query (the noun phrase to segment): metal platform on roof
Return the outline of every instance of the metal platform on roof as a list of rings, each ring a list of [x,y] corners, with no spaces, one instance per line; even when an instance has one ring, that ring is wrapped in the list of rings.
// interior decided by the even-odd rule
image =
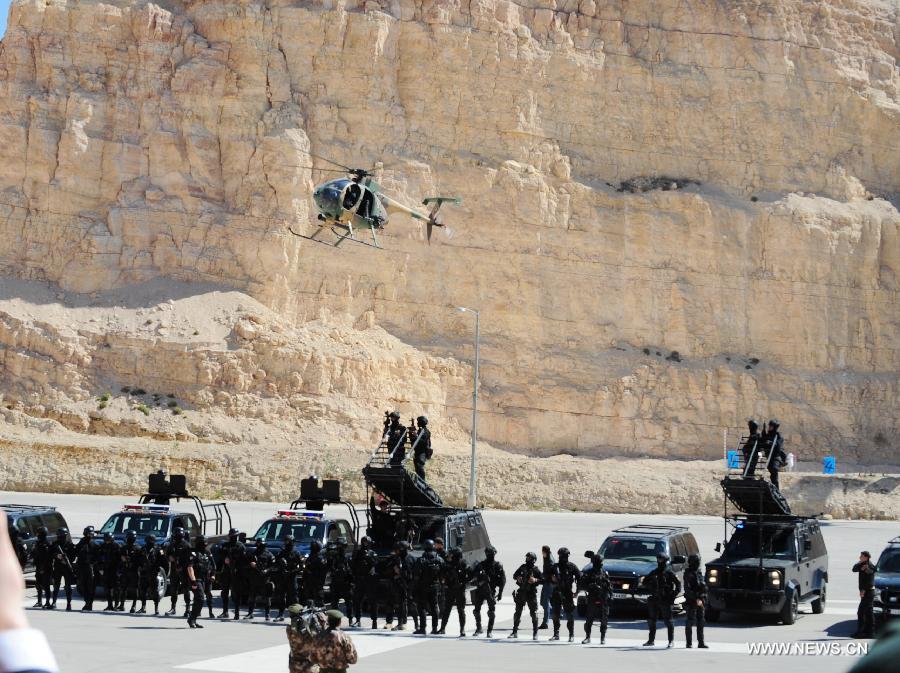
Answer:
[[[778,489],[771,483],[761,478],[747,477],[736,477],[726,476],[721,482],[722,489],[729,500],[743,513],[755,515],[779,515],[784,516],[793,514],[787,501]]]
[[[394,504],[403,507],[441,508],[445,506],[441,498],[428,483],[407,467],[409,457],[403,460],[393,460],[387,442],[383,440],[362,471],[368,486],[380,493]]]

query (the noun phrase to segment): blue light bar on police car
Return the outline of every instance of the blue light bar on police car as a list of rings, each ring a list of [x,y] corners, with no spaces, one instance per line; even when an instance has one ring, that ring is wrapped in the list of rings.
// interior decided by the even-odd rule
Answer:
[[[279,518],[304,519],[313,519],[320,520],[324,518],[324,513],[319,511],[313,512],[309,511],[287,510],[280,510],[275,514]]]

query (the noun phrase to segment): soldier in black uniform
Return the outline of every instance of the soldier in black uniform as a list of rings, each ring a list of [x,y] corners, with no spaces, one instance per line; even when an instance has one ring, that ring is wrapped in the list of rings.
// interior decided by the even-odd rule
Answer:
[[[335,610],[339,609],[340,600],[344,600],[347,614],[352,615],[353,575],[350,560],[347,554],[347,539],[342,536],[337,538],[331,550],[330,558],[328,560],[328,571],[330,575],[330,607]]]
[[[540,593],[540,605],[543,611],[543,617],[539,626],[539,630],[543,630],[548,628],[548,622],[552,616],[551,600],[553,591],[551,579],[555,563],[550,546],[542,545],[542,583]]]
[[[688,558],[688,567],[683,574],[686,619],[686,648],[692,648],[692,626],[696,625],[698,648],[707,649],[704,637],[705,615],[705,607],[707,599],[707,588],[703,572],[700,568],[701,560],[699,555],[691,554]]]
[[[430,431],[427,426],[429,420],[424,416],[419,416],[416,421],[418,427],[415,438],[412,438],[412,442],[415,446],[413,459],[415,472],[421,479],[426,480],[425,464],[432,458],[433,454]]]
[[[169,575],[171,599],[171,606],[166,615],[171,616],[176,614],[176,608],[179,593],[184,592],[185,602],[185,618],[190,615],[191,598],[190,587],[186,572],[186,566],[192,551],[190,543],[185,537],[183,528],[177,527],[173,531],[172,540],[166,545],[165,552],[169,567]]]
[[[105,533],[103,541],[98,550],[101,581],[107,596],[107,605],[103,610],[115,611],[117,607],[114,603],[117,598],[121,547],[114,539],[111,533]]]
[[[59,528],[57,532],[56,540],[52,543],[51,548],[52,559],[53,595],[50,608],[55,610],[61,583],[65,582],[64,588],[67,602],[66,610],[71,611],[71,607],[73,592],[72,588],[76,581],[74,562],[76,555],[75,546],[72,542],[67,528]]]
[[[401,465],[406,455],[407,428],[402,425],[399,412],[394,411],[390,413],[388,417],[385,421],[385,432],[391,465]]]
[[[310,552],[305,561],[302,590],[304,602],[313,601],[315,605],[324,605],[324,588],[328,571],[328,561],[321,552],[321,544],[314,539],[310,545]]]
[[[601,645],[605,645],[605,638],[608,626],[609,608],[613,593],[611,581],[608,574],[603,568],[604,557],[598,553],[594,553],[591,558],[591,564],[584,572],[581,579],[581,585],[586,593],[586,607],[587,611],[585,625],[585,637],[582,643],[588,645],[591,641],[591,631],[594,622],[599,618],[600,622]]]
[[[159,615],[159,603],[161,598],[158,587],[157,578],[159,569],[166,566],[165,552],[157,545],[155,536],[151,534],[145,537],[144,545],[141,549],[139,579],[141,602],[141,606],[137,613],[146,614],[146,605],[148,598],[154,603],[154,615]]]
[[[852,567],[852,571],[858,574],[858,587],[860,598],[860,603],[858,609],[858,620],[857,629],[853,636],[855,638],[872,638],[874,634],[874,613],[873,606],[875,594],[874,582],[876,567],[871,561],[871,554],[867,551],[861,551],[859,561]]]
[[[284,546],[275,558],[276,591],[278,595],[278,613],[274,621],[284,621],[284,611],[290,606],[297,603],[298,593],[297,587],[299,578],[303,570],[303,556],[294,548],[295,540],[294,535],[289,535],[284,538]]]
[[[202,611],[204,597],[208,596],[210,616],[212,619],[211,591],[206,591],[206,585],[213,583],[214,560],[206,545],[205,535],[197,535],[194,546],[187,555],[185,565],[185,576],[192,593],[192,608],[187,617],[189,628],[204,628],[197,620]]]
[[[649,638],[644,646],[654,646],[658,619],[662,619],[667,627],[669,648],[674,647],[674,626],[672,614],[674,602],[681,590],[681,583],[668,564],[670,558],[664,553],[658,553],[657,558],[657,567],[646,576],[644,583],[649,592],[647,604],[648,610]]]
[[[397,543],[390,561],[389,570],[391,581],[391,599],[398,618],[398,622],[393,631],[401,631],[405,630],[409,613],[410,599],[410,585],[412,581],[412,563],[408,556],[409,545],[405,540]],[[418,615],[413,605],[413,617],[416,629],[418,631]]]
[[[121,550],[119,569],[118,592],[116,607],[118,611],[124,611],[124,605],[129,592],[133,597],[130,613],[135,613],[137,608],[137,602],[139,591],[139,575],[143,557],[142,549],[136,545],[137,536],[135,531],[129,530],[126,534],[125,544]]]
[[[376,552],[372,548],[372,539],[365,535],[361,540],[351,559],[351,565],[353,589],[352,594],[352,604],[350,612],[350,626],[361,627],[362,603],[367,600],[372,620],[372,629],[377,629],[377,579],[375,575],[375,570],[378,559]]]
[[[39,608],[49,607],[51,603],[51,591],[53,556],[49,539],[47,527],[40,526],[36,531],[37,539],[31,551],[32,560],[35,567],[35,583],[37,591],[37,603],[32,607]]]
[[[79,591],[85,601],[81,611],[89,611],[93,609],[93,603],[96,585],[96,564],[98,556],[97,546],[93,542],[95,534],[94,526],[87,526],[83,531],[83,535],[76,546],[76,572],[78,577]]]
[[[28,559],[28,549],[25,543],[21,538],[18,529],[14,526],[9,526],[9,536],[18,561],[21,568],[24,570]]]
[[[574,600],[578,590],[578,583],[581,577],[581,573],[577,566],[569,560],[570,553],[568,548],[564,547],[558,550],[558,562],[554,565],[551,576],[551,583],[553,587],[553,593],[551,597],[551,604],[553,612],[553,621],[554,633],[550,640],[559,640],[560,623],[562,609],[566,612],[569,642],[574,642],[574,620],[575,604]]]
[[[533,640],[538,640],[537,595],[537,591],[542,582],[542,571],[536,566],[537,556],[532,552],[527,552],[525,563],[514,572],[513,579],[518,587],[514,594],[515,606],[513,629],[508,638],[518,638],[518,629],[524,607],[527,605],[529,610],[533,627]]]
[[[445,599],[443,607],[441,628],[439,634],[444,634],[452,610],[455,605],[457,610],[460,628],[460,638],[465,637],[465,623],[466,589],[469,582],[472,578],[472,571],[464,559],[460,547],[455,547],[450,550],[448,559],[443,568],[443,584],[445,591]]]
[[[267,549],[263,539],[256,539],[254,552],[249,558],[248,569],[249,573],[248,582],[248,613],[245,619],[253,619],[257,602],[260,596],[263,600],[265,621],[269,621],[274,586],[272,582],[272,576],[275,569],[275,556]]]
[[[374,576],[375,580],[375,599],[372,616],[376,629],[377,609],[384,607],[385,624],[384,628],[389,630],[394,627],[394,617],[396,608],[394,598],[394,554],[379,558],[375,566]]]
[[[505,571],[501,563],[495,560],[496,550],[492,545],[485,549],[485,559],[474,566],[472,573],[472,580],[475,587],[472,595],[473,599],[473,612],[476,624],[476,629],[473,635],[476,637],[482,634],[481,607],[486,602],[488,606],[487,638],[491,638],[495,617],[495,605],[501,600],[506,581]]]
[[[213,607],[213,601],[212,586],[216,579],[215,575],[216,571],[214,556],[208,546],[205,535],[200,534],[196,536],[193,551],[197,553],[206,555],[208,570],[207,580],[204,583],[203,597],[207,606],[209,619],[215,619]],[[200,607],[195,606],[194,611],[198,617],[202,610],[202,603]]]
[[[416,563],[414,569],[414,590],[416,602],[416,609],[419,619],[417,634],[426,635],[427,612],[431,614],[432,618],[431,635],[437,635],[440,616],[439,599],[444,562],[434,551],[434,544],[432,540],[426,540],[423,546],[423,553]]]
[[[217,570],[221,589],[222,613],[218,617],[226,620],[229,616],[229,600],[233,592],[236,606],[236,619],[239,611],[240,591],[240,572],[246,551],[244,544],[239,541],[240,532],[235,528],[231,528],[228,533],[228,539],[222,543],[220,550],[222,559],[222,566]]]
[[[783,438],[779,431],[780,424],[777,419],[773,419],[768,422],[768,427],[766,432],[762,438],[762,442],[766,450],[769,457],[768,462],[768,470],[770,475],[770,479],[773,485],[780,490],[779,477],[779,472],[781,468],[788,460],[783,448]]]
[[[749,434],[747,439],[742,448],[742,452],[745,464],[744,476],[753,478],[759,457],[759,453],[762,449],[761,435],[758,431],[758,425],[752,418],[748,423]]]

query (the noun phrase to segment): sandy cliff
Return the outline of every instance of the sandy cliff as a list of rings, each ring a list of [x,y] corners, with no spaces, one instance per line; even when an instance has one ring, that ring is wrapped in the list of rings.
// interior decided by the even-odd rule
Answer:
[[[453,305],[481,308],[484,361],[480,436],[493,445],[529,455],[716,457],[724,428],[737,428],[748,415],[781,417],[792,449],[809,460],[834,451],[850,463],[896,462],[900,434],[900,217],[895,204],[900,185],[900,8],[890,0],[625,2],[555,0],[456,2],[120,2],[17,0],[0,51],[0,273],[0,396],[16,413],[58,420],[71,431],[226,443],[257,442],[267,433],[290,445],[290,428],[331,420],[368,446],[373,416],[388,404],[439,418],[447,443],[465,443],[472,325]],[[432,192],[460,195],[464,204],[446,212],[455,236],[425,246],[422,232],[410,221],[391,220],[382,251],[350,246],[338,251],[295,238],[287,228],[312,228],[311,187],[330,176],[315,153],[354,165],[374,165],[385,188],[410,201]],[[176,397],[192,419],[137,412],[126,387]],[[634,178],[666,176],[645,192]],[[106,391],[116,397],[100,410],[97,399]]]

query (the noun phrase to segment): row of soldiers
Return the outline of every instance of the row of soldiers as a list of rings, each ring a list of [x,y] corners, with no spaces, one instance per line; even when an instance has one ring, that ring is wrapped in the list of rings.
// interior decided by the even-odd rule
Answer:
[[[161,547],[151,534],[140,547],[132,531],[121,546],[107,533],[101,545],[94,544],[95,529],[87,526],[79,543],[73,544],[66,529],[58,530],[56,540],[50,543],[46,529],[40,529],[32,553],[38,599],[35,607],[55,609],[61,585],[65,590],[67,610],[71,610],[73,584],[77,582],[85,602],[83,610],[92,610],[96,585],[106,588],[107,610],[124,611],[127,597],[132,596],[131,613],[144,614],[149,600],[159,615],[158,570],[167,568],[172,602],[167,615],[176,615],[178,596],[184,593],[185,615],[191,628],[203,628],[198,621],[204,605],[214,619],[212,585],[217,579],[221,589],[222,611],[219,617],[239,619],[242,606],[247,606],[246,619],[252,619],[260,601],[268,622],[273,601],[279,609],[275,621],[282,620],[286,607],[302,602],[339,608],[342,600],[352,626],[361,626],[363,605],[367,605],[373,629],[377,629],[379,613],[384,613],[387,626],[402,632],[411,617],[417,634],[427,634],[427,617],[431,616],[431,634],[443,635],[454,608],[458,616],[461,637],[465,637],[467,590],[471,585],[476,637],[482,634],[482,608],[487,606],[487,637],[492,637],[496,603],[501,600],[507,577],[493,547],[487,547],[483,561],[469,566],[458,547],[445,551],[442,539],[425,541],[421,557],[412,558],[408,542],[397,542],[391,555],[381,558],[374,549],[371,538],[365,536],[351,556],[347,554],[347,541],[341,537],[325,554],[315,541],[306,557],[300,553],[289,535],[282,550],[274,556],[259,539],[251,551],[240,539],[239,531],[232,529],[218,551],[218,565],[202,534],[190,542],[181,529],[175,529],[171,542]],[[562,614],[566,616],[569,643],[574,641],[575,596],[583,590],[588,601],[584,643],[590,642],[593,623],[599,620],[601,644],[605,643],[612,587],[600,553],[591,554],[591,564],[582,572],[571,560],[568,548],[560,548],[557,562],[541,568],[531,551],[513,575],[515,611],[511,638],[517,638],[524,608],[529,609],[535,641],[538,636],[538,592],[543,585],[550,586],[554,640],[559,640]],[[653,645],[659,618],[667,626],[669,647],[674,643],[673,605],[683,586],[670,567],[666,554],[658,555],[658,567],[647,576],[649,637],[647,645]],[[703,634],[706,588],[699,557],[691,555],[684,576],[688,647],[692,641],[692,627],[696,626],[699,647],[705,647]],[[23,565],[22,545],[16,545]]]

